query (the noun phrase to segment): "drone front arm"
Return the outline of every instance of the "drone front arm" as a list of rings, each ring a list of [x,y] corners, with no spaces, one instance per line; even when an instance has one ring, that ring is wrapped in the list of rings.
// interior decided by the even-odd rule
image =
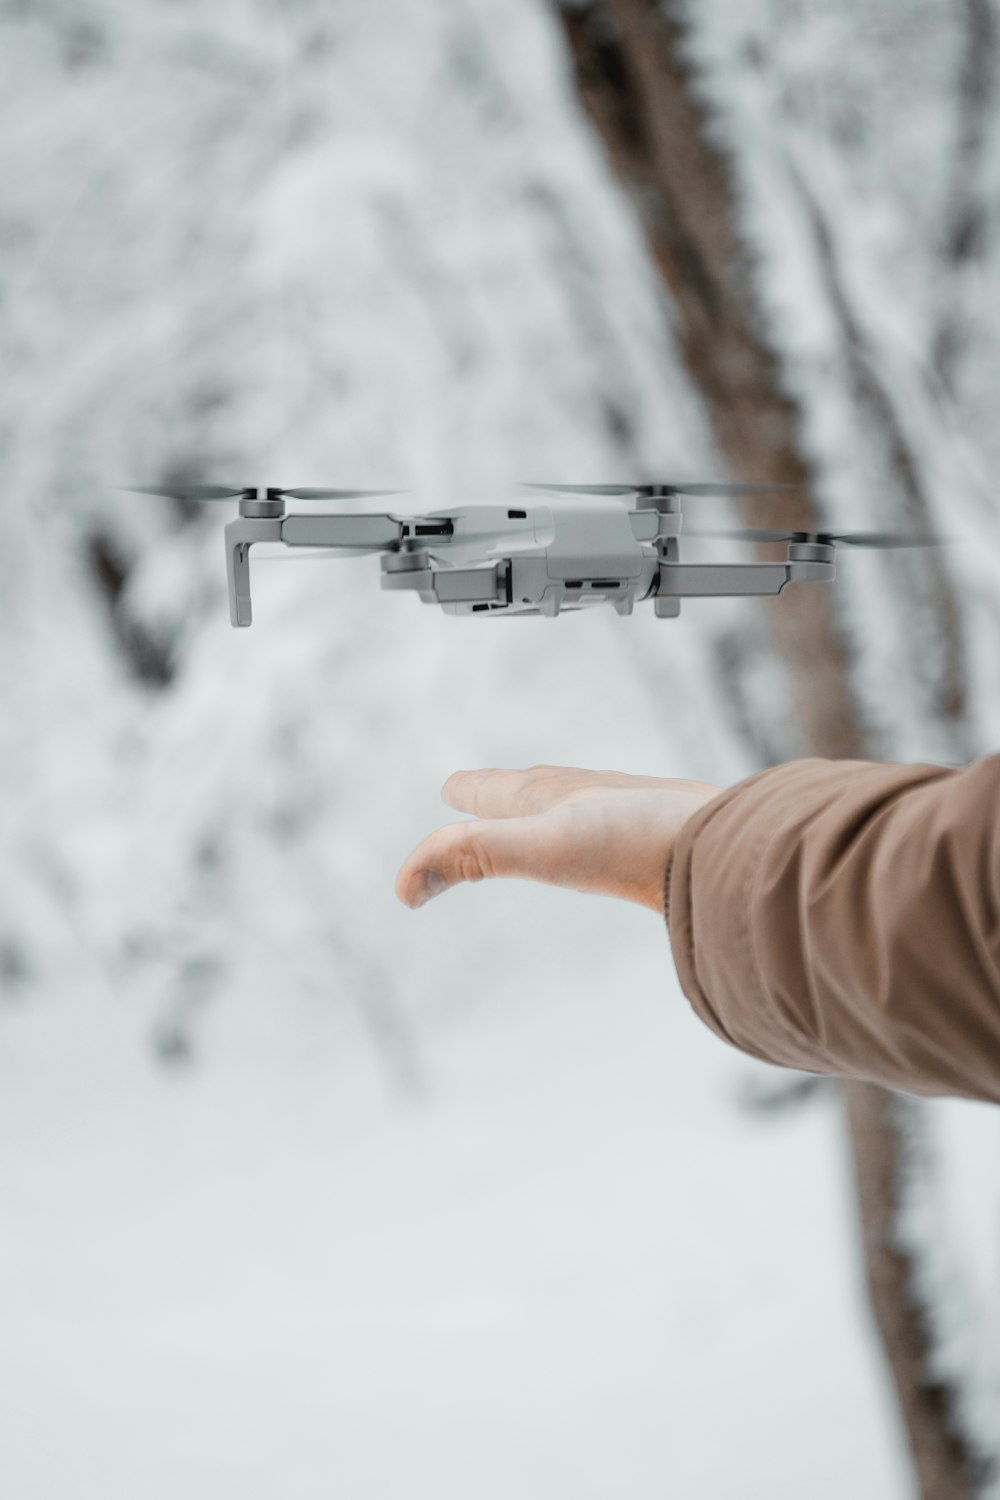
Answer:
[[[231,623],[236,627],[248,627],[252,622],[249,558],[251,545],[260,542],[282,542],[289,546],[318,547],[363,552],[397,547],[410,528],[422,520],[418,517],[402,520],[384,513],[369,514],[241,516],[225,527],[226,551]],[[442,522],[432,523],[435,534],[440,534]]]
[[[406,533],[409,524],[386,513],[373,514],[323,514],[314,516],[294,515],[284,517],[281,522],[280,535],[282,540],[292,546],[377,549],[395,547]]]

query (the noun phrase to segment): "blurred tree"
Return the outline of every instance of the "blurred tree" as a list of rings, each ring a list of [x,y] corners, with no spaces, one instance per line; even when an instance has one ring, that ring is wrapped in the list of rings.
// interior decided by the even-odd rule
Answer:
[[[782,525],[810,531],[825,524],[816,500],[816,473],[803,439],[802,410],[782,367],[782,352],[760,305],[732,164],[712,117],[679,9],[650,0],[590,0],[560,7],[581,98],[605,145],[612,165],[642,221],[653,257],[669,290],[687,366],[712,418],[718,444],[735,477],[794,485],[797,494],[783,502]],[[896,1385],[923,1496],[953,1500],[978,1493],[990,1474],[973,1436],[963,1429],[954,1387],[934,1375],[934,1330],[919,1292],[914,1252],[901,1246],[896,1229],[908,1179],[902,1168],[909,1143],[921,1133],[920,1106],[870,1085],[850,1082],[844,1088],[872,1305]],[[774,646],[790,677],[797,711],[800,754],[851,758],[893,753],[865,718],[853,678],[854,661],[830,590],[795,590],[763,605]],[[838,330],[861,443],[867,427],[877,431],[900,508],[911,528],[933,535],[932,513],[919,461],[844,288],[823,206],[789,157],[785,162],[811,236],[816,273]],[[943,740],[959,758],[969,755],[964,658],[957,603],[939,551],[927,548],[919,561],[921,610],[940,646],[913,674],[926,713],[943,728]],[[948,253],[954,266],[965,264],[977,211],[972,186],[990,70],[983,47],[993,37],[988,5],[969,5],[960,142],[963,169],[953,191]],[[946,296],[937,339],[940,364],[951,373],[960,317]],[[774,510],[752,500],[744,506],[747,525],[775,525]]]

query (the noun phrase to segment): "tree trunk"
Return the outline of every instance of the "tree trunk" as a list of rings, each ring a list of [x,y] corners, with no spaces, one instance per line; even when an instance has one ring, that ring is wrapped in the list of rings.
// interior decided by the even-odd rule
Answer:
[[[907,1256],[898,1246],[895,1230],[900,1202],[900,1166],[907,1142],[904,1114],[910,1103],[886,1091],[852,1080],[842,1084],[847,1110],[871,1303],[897,1389],[924,1500],[950,1500],[954,1496],[975,1496],[991,1475],[989,1466],[964,1443],[954,1419],[954,1392],[927,1372],[927,1358],[933,1337],[912,1290],[912,1267]]]
[[[707,127],[707,117],[683,54],[681,26],[653,0],[593,0],[560,11],[582,100],[603,140],[614,170],[641,217],[654,259],[672,297],[684,359],[709,414],[721,450],[735,478],[795,485],[776,520],[774,499],[762,515],[758,502],[745,503],[746,523],[816,531],[822,524],[810,494],[810,472],[800,444],[800,412],[782,386],[778,355],[767,343],[738,229],[728,168]],[[912,1264],[892,1242],[901,1137],[894,1120],[892,1095],[872,1085],[852,1082],[844,1087],[872,1307],[892,1370],[924,1500],[965,1500],[976,1492],[974,1456],[952,1429],[952,1393],[927,1379],[930,1335],[913,1296]],[[802,754],[861,759],[874,752],[853,691],[849,651],[833,615],[831,590],[801,587],[762,604],[776,649],[790,677]],[[945,646],[931,700],[937,712],[959,723],[964,706],[957,612],[946,578],[930,564],[928,596]],[[885,427],[884,439],[913,521],[929,530],[930,520],[917,469],[885,395],[859,354],[856,370],[857,394]],[[836,308],[835,267],[816,218],[817,254]],[[844,341],[856,350],[859,334],[848,322]]]

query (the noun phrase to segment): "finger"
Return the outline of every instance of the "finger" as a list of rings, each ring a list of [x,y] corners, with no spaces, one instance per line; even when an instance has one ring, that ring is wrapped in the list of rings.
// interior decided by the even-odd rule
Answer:
[[[548,867],[544,851],[544,838],[540,837],[536,819],[525,818],[516,821],[498,820],[452,824],[438,830],[419,844],[401,867],[396,880],[396,894],[403,903],[412,908],[421,905],[432,896],[457,884],[504,876],[515,876],[546,880]]]
[[[527,816],[546,811],[585,792],[610,788],[637,789],[670,785],[664,778],[633,775],[616,771],[594,771],[582,768],[547,765],[537,765],[525,770],[486,769],[455,772],[444,784],[441,794],[444,801],[455,809],[486,818],[503,818]]]
[[[444,784],[441,794],[444,801],[457,810],[471,813],[481,818],[500,819],[529,816],[546,811],[573,790],[588,783],[596,773],[577,768],[543,765],[537,765],[524,770],[488,769],[455,772]]]

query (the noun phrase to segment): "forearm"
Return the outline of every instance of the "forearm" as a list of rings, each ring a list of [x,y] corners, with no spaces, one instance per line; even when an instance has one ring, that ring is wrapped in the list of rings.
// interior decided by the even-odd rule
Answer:
[[[722,793],[687,821],[678,836],[665,888],[666,915],[681,985],[699,1016],[727,1041],[765,1060],[809,1070],[865,1078],[914,1092],[1000,1099],[1000,759],[994,756],[961,771],[930,765],[908,766],[806,759],[771,769]]]

